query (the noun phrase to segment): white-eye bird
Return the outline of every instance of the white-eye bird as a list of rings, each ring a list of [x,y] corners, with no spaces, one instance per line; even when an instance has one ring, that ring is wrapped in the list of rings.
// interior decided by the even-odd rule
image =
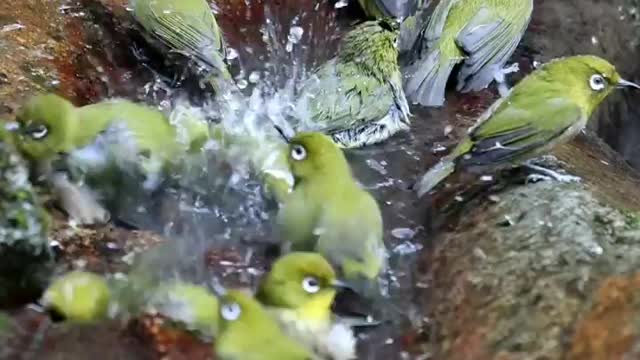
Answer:
[[[204,66],[212,72],[210,79],[212,85],[217,92],[234,89],[231,76],[224,61],[226,54],[226,49],[223,37],[212,10],[206,0],[132,0],[133,10],[133,15],[145,30],[147,38],[158,40],[174,52],[183,54],[197,61],[200,65]]]
[[[75,106],[64,98],[53,94],[40,94],[29,99],[19,111],[16,118],[18,126],[13,132],[18,149],[32,163],[38,177],[42,177],[54,187],[54,193],[61,197],[60,201],[70,218],[83,225],[108,221],[110,214],[103,202],[110,202],[108,208],[115,208],[129,192],[123,192],[125,180],[131,178],[147,192],[156,190],[164,180],[167,172],[178,164],[187,154],[198,151],[208,138],[208,128],[207,123],[196,118],[177,119],[181,123],[174,125],[162,111],[126,100],[114,99],[80,107]],[[103,199],[96,199],[99,194]]]
[[[397,59],[398,55],[397,44],[399,25],[394,19],[382,19],[377,21],[368,21],[358,25],[342,37],[337,56],[317,68],[303,84],[295,106],[296,118],[310,120],[310,125],[302,130],[312,129],[326,133],[341,147],[349,148],[365,146],[381,142],[400,131],[408,130],[410,125],[410,111],[402,86],[402,78]],[[296,130],[301,130],[296,124]]]
[[[73,271],[56,278],[46,290],[41,298],[40,302],[44,309],[62,317],[66,321],[78,323],[86,323],[99,321],[107,318],[111,300],[111,291],[106,279],[96,274],[82,271]]]
[[[313,360],[317,359],[311,352],[302,345],[287,336],[281,329],[278,324],[260,304],[257,300],[239,290],[230,290],[220,297],[219,313],[220,317],[220,330],[214,346],[217,357],[223,360]]]
[[[336,289],[346,286],[337,279],[333,267],[320,254],[309,252],[292,252],[281,257],[275,261],[267,274],[261,281],[256,297],[274,317],[289,336],[303,344],[322,359],[343,360],[356,358],[356,340],[351,329],[347,324],[336,320],[331,311],[331,307],[336,295]]]
[[[457,90],[463,92],[483,90],[495,80],[499,83],[499,90],[504,97],[508,91],[505,84],[504,75],[518,70],[517,63],[505,69],[505,65],[515,50],[527,28],[533,9],[533,0],[440,0],[415,45],[416,53],[412,62],[405,70],[405,90],[408,98],[412,103],[427,106],[443,106],[445,99],[445,88],[455,65],[461,64],[457,77]]]
[[[383,241],[383,222],[379,206],[374,198],[367,192],[361,188],[352,175],[350,167],[341,149],[325,134],[314,132],[302,132],[289,140],[289,165],[295,180],[293,190],[283,200],[277,217],[277,221],[284,251],[314,251],[320,253],[332,263],[346,281],[363,295],[370,293],[378,275],[386,269],[386,250]]]
[[[547,153],[557,145],[567,142],[584,129],[592,113],[605,98],[615,89],[621,87],[640,88],[640,86],[622,79],[613,65],[601,58],[594,56],[572,56],[551,61],[530,74],[515,86],[507,97],[498,100],[483,114],[451,153],[443,159],[423,176],[416,187],[419,197],[431,190],[455,170],[495,170],[505,167],[524,164],[529,168],[560,181],[578,180],[576,177],[559,174],[551,170],[532,164],[527,164],[528,160]]]

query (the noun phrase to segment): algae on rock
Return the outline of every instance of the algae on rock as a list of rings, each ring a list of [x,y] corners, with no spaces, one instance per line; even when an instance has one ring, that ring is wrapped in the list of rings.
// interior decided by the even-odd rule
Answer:
[[[16,305],[29,300],[38,295],[42,287],[46,283],[52,262],[52,258],[47,236],[47,228],[49,221],[49,217],[39,203],[34,190],[29,180],[28,170],[10,142],[9,137],[4,129],[0,129],[0,307]]]

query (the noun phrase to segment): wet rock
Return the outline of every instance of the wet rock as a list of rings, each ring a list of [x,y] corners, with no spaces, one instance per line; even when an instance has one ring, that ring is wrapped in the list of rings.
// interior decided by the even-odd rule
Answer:
[[[633,304],[631,300],[619,299],[618,290],[612,285],[599,285],[607,278],[636,270],[640,264],[640,234],[636,215],[617,210],[599,201],[583,186],[545,182],[509,188],[501,193],[499,204],[493,205],[482,197],[466,204],[461,219],[451,231],[444,232],[437,241],[434,250],[425,257],[424,264],[430,264],[426,273],[432,284],[425,305],[431,308],[436,330],[437,358],[450,359],[561,359],[569,349],[567,344],[575,332],[572,353],[580,354],[579,359],[614,358],[597,356],[628,337],[615,320],[621,316],[618,312],[628,314],[629,321],[639,314],[632,305],[613,310],[615,306],[597,304],[612,301]],[[601,331],[603,338],[586,336],[590,331]],[[590,314],[590,300],[599,286],[593,307]],[[577,326],[576,321],[583,316],[586,320]],[[610,311],[603,310],[603,306],[609,306]]]
[[[49,219],[46,213],[41,206],[28,179],[28,173],[23,162],[7,139],[7,134],[0,130],[0,307],[19,304],[24,301],[31,299],[38,294],[47,278],[52,260],[46,233]]]

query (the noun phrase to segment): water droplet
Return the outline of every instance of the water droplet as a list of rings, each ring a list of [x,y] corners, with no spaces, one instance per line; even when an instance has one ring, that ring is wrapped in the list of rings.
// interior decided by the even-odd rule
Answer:
[[[334,6],[334,8],[338,9],[341,8],[348,6],[348,0],[339,0]]]
[[[246,80],[242,79],[237,82],[238,89],[244,89],[248,86],[248,82]]]
[[[237,51],[233,48],[228,48],[227,50],[227,54],[226,59],[228,60],[232,60],[238,57],[239,55]]]
[[[256,84],[260,79],[260,75],[257,71],[253,71],[249,76],[249,82]]]
[[[409,228],[396,228],[391,231],[392,236],[399,239],[406,239],[406,240],[410,239],[414,237],[416,233],[415,231]]]
[[[401,244],[400,244],[393,248],[393,252],[396,254],[401,255],[407,255],[412,254],[422,249],[422,245],[413,243],[408,241],[406,241]]]

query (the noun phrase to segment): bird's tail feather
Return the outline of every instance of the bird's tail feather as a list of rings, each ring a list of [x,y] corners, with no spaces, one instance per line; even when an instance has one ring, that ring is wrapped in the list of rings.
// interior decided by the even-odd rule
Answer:
[[[457,62],[457,59],[442,59],[439,50],[433,50],[425,58],[417,61],[408,67],[407,72],[410,76],[406,82],[405,89],[406,95],[413,104],[420,104],[424,106],[438,107],[443,105],[445,100],[445,90],[450,75]]]
[[[453,160],[445,158],[428,171],[422,178],[417,185],[416,190],[418,194],[418,197],[422,197],[426,193],[430,191],[453,172],[455,169],[455,164]]]

